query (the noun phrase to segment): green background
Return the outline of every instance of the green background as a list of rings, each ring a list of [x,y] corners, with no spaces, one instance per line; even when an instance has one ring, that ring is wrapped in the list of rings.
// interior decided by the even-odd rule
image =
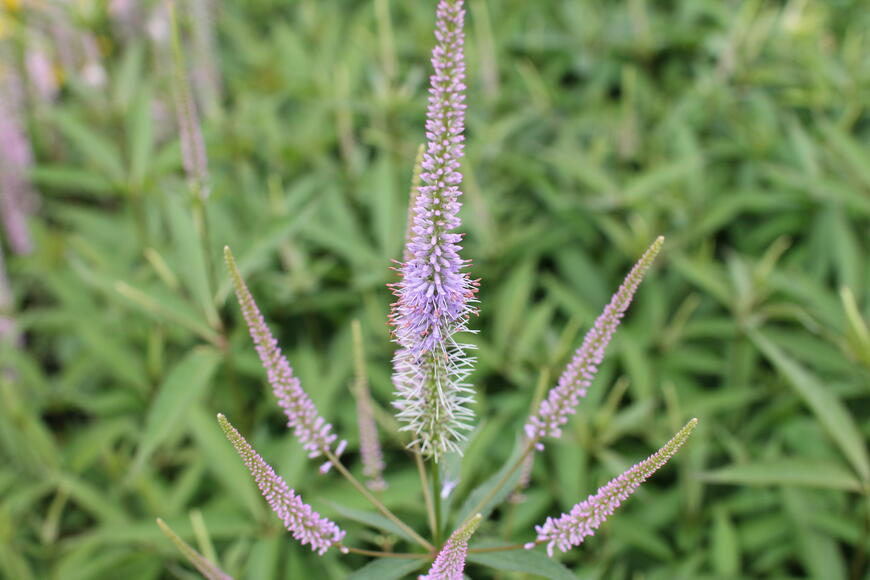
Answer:
[[[475,383],[478,421],[454,495],[458,502],[500,467],[510,454],[540,380],[552,384],[633,261],[661,233],[668,242],[611,347],[595,384],[562,436],[538,455],[525,502],[499,511],[475,538],[527,542],[547,515],[557,515],[665,442],[691,416],[701,421],[689,444],[586,543],[557,558],[580,579],[869,578],[870,408],[870,262],[870,11],[861,0],[721,1],[469,0],[467,25],[468,97],[464,254],[481,283]],[[410,179],[423,125],[435,3],[380,0],[222,1],[217,22],[222,101],[203,123],[213,192],[205,205],[211,237],[203,254],[173,125],[167,63],[143,36],[117,34],[100,2],[72,3],[72,24],[98,36],[109,80],[103,88],[88,88],[69,70],[56,104],[29,102],[26,119],[38,158],[32,174],[43,201],[31,223],[38,247],[32,255],[8,257],[16,317],[26,348],[4,347],[0,395],[0,576],[11,578],[196,578],[153,521],[159,516],[236,578],[344,578],[367,560],[331,551],[322,559],[295,543],[268,509],[213,417],[222,411],[305,499],[347,528],[350,546],[391,539],[349,517],[368,507],[336,473],[321,477],[283,424],[231,293],[220,250],[228,243],[297,373],[321,412],[350,443],[347,464],[359,474],[350,333],[354,317],[363,324],[371,390],[380,407],[389,485],[383,501],[422,532],[426,523],[414,463],[390,432],[390,345],[387,325],[392,260],[400,258]],[[21,57],[30,15],[12,9],[4,17],[6,39]],[[536,577],[471,565],[472,578]]]

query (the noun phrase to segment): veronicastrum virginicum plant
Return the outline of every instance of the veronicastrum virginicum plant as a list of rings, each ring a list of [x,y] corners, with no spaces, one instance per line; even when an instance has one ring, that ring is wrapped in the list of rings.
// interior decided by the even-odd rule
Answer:
[[[425,579],[462,579],[467,553],[532,549],[544,543],[548,555],[580,545],[648,478],[664,465],[687,440],[698,420],[692,419],[661,449],[606,484],[559,517],[550,517],[535,528],[533,540],[494,548],[469,549],[468,541],[493,507],[492,503],[517,486],[516,473],[527,468],[547,437],[558,438],[592,382],[611,339],[640,284],[663,244],[659,237],[640,258],[586,336],[559,379],[526,422],[520,451],[444,542],[442,534],[440,463],[447,454],[461,454],[461,444],[473,423],[473,389],[468,379],[475,362],[469,345],[460,342],[476,309],[477,282],[467,272],[468,261],[460,257],[460,209],[465,101],[464,12],[463,0],[442,0],[438,3],[426,127],[426,145],[418,165],[419,183],[409,209],[408,232],[390,319],[397,348],[393,359],[394,407],[420,474],[432,537],[428,540],[392,512],[373,494],[387,485],[363,364],[358,324],[353,327],[357,373],[354,389],[360,426],[361,456],[368,485],[361,484],[340,460],[346,444],[320,414],[279,347],[240,274],[229,248],[224,253],[242,312],[278,403],[297,437],[311,458],[323,457],[322,474],[334,468],[381,513],[418,546],[416,551],[397,552],[366,549],[348,545],[344,529],[314,511],[265,461],[223,415],[218,415],[219,423],[245,463],[268,503],[296,540],[322,555],[329,549],[383,558],[432,561]],[[206,578],[229,578],[224,573],[161,525]]]

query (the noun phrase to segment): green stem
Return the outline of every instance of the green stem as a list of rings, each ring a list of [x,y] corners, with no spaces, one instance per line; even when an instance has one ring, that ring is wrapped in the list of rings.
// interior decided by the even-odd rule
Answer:
[[[434,514],[435,528],[433,533],[435,545],[441,546],[441,495],[440,491],[441,487],[440,482],[440,471],[439,467],[436,463],[432,471],[432,493],[434,497]]]
[[[528,441],[523,451],[511,467],[501,478],[484,498],[470,510],[469,515],[466,519],[459,527],[460,528],[467,524],[474,515],[481,513],[485,505],[495,497],[504,486],[514,473],[521,465],[526,456],[534,450],[537,439],[533,439]]]
[[[413,553],[399,553],[369,550],[339,545],[339,549],[346,552],[351,553],[382,558],[415,559],[427,559],[432,557],[432,553],[421,553],[417,554]]]
[[[487,548],[473,548],[468,550],[468,554],[476,553],[474,554],[483,553],[500,552],[517,550],[521,549],[525,549],[526,544],[515,544],[511,545]],[[537,541],[532,542],[536,545],[540,544],[542,542],[535,540]]]
[[[333,453],[328,449],[324,449],[323,452],[335,468],[383,515],[395,524],[429,552],[435,551],[435,547],[406,524],[391,511],[362,484],[353,476]]]
[[[433,502],[432,491],[429,486],[429,483],[423,459],[419,451],[419,446],[414,444],[412,452],[414,457],[421,483],[422,490],[426,507],[428,520],[431,532],[433,537],[437,536],[438,522]]]

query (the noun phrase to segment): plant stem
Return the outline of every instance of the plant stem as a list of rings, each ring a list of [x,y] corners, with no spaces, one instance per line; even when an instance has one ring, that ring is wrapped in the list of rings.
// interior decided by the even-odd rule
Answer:
[[[431,552],[435,550],[434,546],[423,538],[394,514],[363,485],[353,476],[333,453],[328,449],[324,449],[323,452],[336,469],[383,515],[394,523],[418,543],[427,550]]]
[[[521,549],[525,549],[526,544],[513,544],[513,545],[493,547],[487,548],[473,548],[468,550],[468,554],[476,553],[483,553],[500,552],[517,550]],[[536,541],[533,543],[537,545],[542,542]]]
[[[432,470],[432,493],[434,497],[434,514],[435,528],[433,533],[435,545],[441,546],[441,516],[440,469],[436,462]]]
[[[418,445],[414,444],[412,452],[420,478],[422,490],[426,507],[430,529],[433,537],[437,536],[438,523],[432,497],[432,491],[430,488],[424,462],[420,454]]]
[[[459,527],[460,528],[467,524],[470,519],[477,513],[482,513],[484,506],[496,496],[501,489],[507,482],[516,470],[522,465],[523,461],[528,454],[534,450],[537,439],[533,439],[528,441],[523,451],[511,467],[502,477],[484,498],[470,510],[469,515],[462,523]]]
[[[350,553],[376,557],[406,559],[427,559],[432,557],[432,553],[421,553],[417,554],[413,553],[399,553],[369,550],[339,545],[339,548],[343,551]]]

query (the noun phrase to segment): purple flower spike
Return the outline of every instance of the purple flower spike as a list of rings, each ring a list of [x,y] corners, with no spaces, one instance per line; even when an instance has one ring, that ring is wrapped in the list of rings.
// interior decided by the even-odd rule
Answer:
[[[204,201],[210,194],[207,157],[196,103],[193,96],[182,52],[182,48],[176,24],[173,18],[173,49],[174,71],[172,79],[173,94],[179,131],[183,165],[189,186],[194,194]]]
[[[254,478],[260,490],[272,509],[283,522],[286,529],[292,532],[294,538],[304,545],[309,544],[313,550],[322,555],[331,547],[340,543],[346,534],[333,521],[321,516],[308,505],[287,485],[229,422],[223,414],[217,414],[218,420],[227,437],[233,444]]]
[[[383,477],[383,471],[385,466],[374,415],[374,411],[365,368],[365,359],[361,327],[358,320],[353,320],[352,328],[356,374],[353,391],[356,402],[360,442],[360,450],[363,466],[363,472],[367,479],[367,486],[374,491],[384,491],[388,486]]]
[[[469,539],[476,530],[482,520],[482,514],[477,514],[462,527],[453,532],[437,556],[428,574],[419,576],[419,580],[462,580],[466,559]]]
[[[458,171],[463,151],[465,70],[463,47],[464,40],[463,25],[465,13],[462,0],[442,0],[438,3],[435,35],[437,41],[432,53],[432,74],[426,126],[427,141],[421,164],[420,186],[410,211],[411,225],[404,254],[406,258],[400,269],[402,279],[393,287],[397,298],[391,314],[395,338],[400,347],[394,358],[394,383],[398,392],[398,418],[406,424],[402,429],[413,432],[422,452],[437,459],[443,452],[458,451],[457,443],[473,415],[466,405],[471,402],[470,389],[465,382],[474,360],[464,355],[469,346],[457,343],[453,335],[467,331],[468,316],[476,311],[473,305],[477,284],[463,270],[468,263],[459,256],[461,234],[452,232],[461,224],[459,216],[462,174]]]
[[[314,404],[301,386],[300,381],[293,374],[291,366],[283,355],[238,270],[230,249],[225,247],[225,257],[235,288],[237,299],[262,363],[268,374],[268,379],[279,404],[288,418],[288,427],[292,428],[310,457],[316,457],[330,450],[337,437],[332,431],[332,426],[320,417]]]
[[[573,507],[571,511],[557,518],[547,518],[544,524],[536,527],[537,536],[536,541],[525,545],[529,549],[538,544],[546,542],[548,555],[552,557],[555,546],[564,553],[573,546],[579,546],[587,536],[593,535],[596,529],[645,481],[668,461],[686,441],[697,424],[698,419],[692,419],[666,444],[657,452],[611,481],[585,500]]]
[[[538,449],[544,448],[539,442],[542,437],[549,436],[558,438],[561,434],[561,428],[568,420],[569,416],[575,413],[580,398],[584,397],[604,357],[606,348],[628,308],[637,289],[664,243],[664,237],[659,237],[646,251],[629,273],[616,293],[586,335],[582,344],[564,371],[556,386],[551,389],[546,399],[542,401],[536,414],[530,418],[525,427],[525,431],[528,437],[536,442]]]

